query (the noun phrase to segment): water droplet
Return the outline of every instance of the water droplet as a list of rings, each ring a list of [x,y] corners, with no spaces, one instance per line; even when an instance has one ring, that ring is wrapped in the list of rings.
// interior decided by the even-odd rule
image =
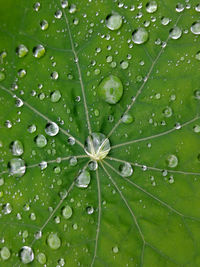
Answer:
[[[40,252],[37,256],[37,261],[41,264],[45,264],[46,262],[46,255],[44,253]]]
[[[196,133],[200,133],[200,125],[196,125],[193,127],[193,131]]]
[[[94,208],[92,206],[88,206],[86,209],[86,212],[90,215],[94,213]]]
[[[62,12],[63,11],[59,10],[57,11],[56,11],[54,15],[56,17],[54,18],[60,19],[62,16]]]
[[[7,247],[3,246],[5,247],[2,247],[0,253],[2,260],[4,260],[4,261],[9,259],[11,255],[10,251]]]
[[[69,161],[71,167],[72,166],[76,166],[77,164],[77,158],[75,157],[71,157]]]
[[[200,60],[200,51],[198,51],[195,56],[195,57],[199,62]]]
[[[124,68],[124,70],[128,68],[129,64],[127,61],[121,61],[120,65],[123,70]]]
[[[37,128],[35,124],[32,124],[34,125],[30,125],[28,128],[28,130],[30,133],[34,133],[35,132]]]
[[[45,131],[47,135],[52,136],[54,136],[58,134],[59,130],[59,129],[58,125],[54,122],[51,122],[47,123],[47,124],[45,128]]]
[[[69,8],[69,13],[71,13],[72,14],[76,12],[76,5],[75,4],[71,4]]]
[[[178,159],[177,156],[176,156],[172,154],[173,155],[169,155],[167,158],[167,161],[168,167],[173,168],[177,167],[178,163]]]
[[[133,119],[132,114],[131,116],[128,112],[126,115],[125,113],[122,117],[122,122],[126,124],[129,124],[133,122]]]
[[[6,215],[11,213],[13,209],[10,203],[7,203],[3,205],[2,208],[2,212]]]
[[[132,37],[132,39],[135,44],[142,44],[146,42],[148,40],[149,36],[149,35],[146,29],[141,27],[137,29],[133,32]]]
[[[59,90],[55,90],[55,91],[51,93],[51,102],[54,102],[55,103],[59,101],[61,97],[61,94]]]
[[[182,34],[182,30],[177,26],[173,27],[170,31],[170,38],[174,39],[175,40],[180,38]]]
[[[132,175],[133,171],[133,169],[130,163],[126,162],[122,164],[119,166],[119,169],[121,176],[126,177],[128,177]]]
[[[90,158],[96,161],[100,160],[106,157],[110,150],[110,144],[109,140],[104,134],[100,133],[92,133],[86,140],[84,149],[85,149],[86,154],[90,156]]]
[[[23,78],[26,74],[26,70],[24,69],[20,69],[18,72],[18,76],[21,78]]]
[[[70,145],[74,145],[75,143],[75,138],[71,137],[69,137],[68,140],[68,144]]]
[[[58,166],[56,167],[54,167],[54,173],[57,174],[61,172],[61,168]]]
[[[12,142],[10,146],[12,154],[16,156],[19,156],[23,154],[24,152],[23,145],[21,141],[17,140],[13,142]]]
[[[98,166],[98,165],[97,161],[90,161],[88,165],[88,168],[92,171],[93,171],[97,170]]]
[[[76,186],[80,188],[87,188],[90,182],[90,173],[88,171],[84,170],[82,171],[81,171],[76,180]]]
[[[58,72],[55,71],[51,73],[51,77],[53,80],[57,80],[59,76]]]
[[[24,175],[26,170],[26,168],[24,160],[20,158],[14,158],[10,160],[8,165],[9,167],[9,168],[11,175],[15,176],[16,177],[20,177]]]
[[[115,254],[119,252],[119,250],[117,246],[116,246],[112,248],[113,253],[115,253]]]
[[[33,5],[33,9],[37,12],[38,12],[40,8],[40,4],[41,3],[37,2]]]
[[[191,32],[196,35],[199,35],[200,33],[200,21],[197,21],[193,23],[190,29],[191,29]]]
[[[200,4],[197,4],[195,8],[196,11],[199,12],[200,12]]]
[[[45,53],[45,49],[43,45],[39,45],[33,48],[33,55],[35,58],[39,58],[43,57]]]
[[[182,3],[178,3],[176,6],[176,11],[180,13],[181,12],[184,10],[184,5]]]
[[[152,13],[156,12],[157,8],[157,2],[152,0],[153,1],[149,1],[146,5],[146,10],[148,13]]]
[[[21,58],[27,55],[27,54],[29,50],[28,49],[25,45],[22,44],[18,46],[16,50],[16,52],[19,58]]]
[[[172,109],[170,108],[172,107],[166,107],[163,111],[163,115],[166,117],[171,117],[173,113]]]
[[[43,20],[40,22],[40,26],[43,31],[48,29],[49,26],[48,21],[44,20]]]
[[[71,217],[73,212],[72,213],[72,208],[71,207],[67,205],[68,206],[65,206],[62,210],[62,215],[65,219],[69,219]]]
[[[33,261],[34,259],[34,254],[32,248],[28,246],[23,246],[20,252],[20,258],[22,262],[22,263],[27,264]]]
[[[47,144],[47,140],[45,136],[41,134],[39,134],[35,139],[36,145],[41,148],[45,147]]]
[[[165,26],[169,24],[170,20],[170,19],[166,17],[162,17],[161,20],[161,24]]]
[[[5,74],[2,72],[0,72],[0,81],[3,81],[5,78]]]
[[[99,94],[102,98],[104,100],[108,103],[111,104],[116,104],[121,98],[123,94],[123,86],[120,80],[117,76],[111,75],[102,80],[98,88]]]
[[[61,3],[62,8],[64,8],[68,7],[68,1],[66,0],[62,0]]]
[[[111,30],[118,30],[122,25],[122,18],[119,14],[115,13],[113,14],[111,14],[107,16],[106,21],[106,26]]]
[[[198,100],[200,100],[200,90],[196,90],[194,93],[195,98]]]
[[[47,243],[51,249],[56,250],[61,246],[61,241],[57,234],[58,233],[51,233],[47,238]]]

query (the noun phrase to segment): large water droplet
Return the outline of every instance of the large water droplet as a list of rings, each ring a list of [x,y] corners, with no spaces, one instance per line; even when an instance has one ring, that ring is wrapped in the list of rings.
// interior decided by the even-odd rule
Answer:
[[[196,35],[199,35],[200,33],[200,21],[196,21],[196,22],[192,24],[191,28],[190,28],[192,33]]]
[[[33,53],[34,57],[38,58],[42,58],[40,57],[44,56],[45,52],[45,49],[43,45],[39,45],[33,48]]]
[[[135,44],[141,44],[145,43],[148,39],[149,35],[146,29],[141,27],[137,29],[133,32],[132,39]]]
[[[176,156],[172,154],[173,155],[169,155],[167,158],[167,161],[168,167],[173,168],[175,168],[178,164],[178,160],[177,156]]]
[[[153,1],[149,1],[146,5],[146,11],[149,13],[154,13],[157,9],[157,2],[152,0]]]
[[[59,129],[58,125],[54,122],[51,122],[47,123],[47,124],[45,128],[45,131],[47,135],[52,136],[54,136],[58,134],[59,130]]]
[[[32,248],[28,246],[24,246],[24,248],[23,246],[20,252],[20,257],[21,261],[25,264],[27,264],[33,261],[34,259],[34,254]]]
[[[180,38],[182,34],[182,30],[177,26],[173,27],[170,31],[170,38],[174,39],[175,40]]]
[[[130,163],[126,162],[122,164],[119,166],[119,169],[121,176],[126,177],[128,177],[132,175],[133,171],[133,169]]]
[[[28,48],[24,45],[22,44],[18,46],[16,50],[18,57],[21,58],[27,55],[28,51]]]
[[[118,30],[122,25],[122,18],[119,14],[115,13],[114,14],[108,15],[106,19],[106,26],[111,30]]]
[[[110,75],[102,80],[99,86],[98,90],[99,94],[107,103],[112,104],[116,104],[121,98],[123,94],[123,87],[122,83],[118,77],[113,75]]]
[[[78,175],[78,176],[76,180],[76,186],[80,188],[87,188],[90,182],[90,173],[88,171],[84,170]]]
[[[19,156],[23,154],[24,152],[23,145],[21,141],[17,140],[13,142],[12,142],[10,146],[12,154],[16,156]]]
[[[58,236],[57,233],[51,233],[47,238],[47,243],[51,249],[56,250],[61,246],[61,240]]]
[[[85,149],[86,154],[90,156],[90,158],[96,161],[104,159],[106,157],[110,150],[110,144],[109,140],[104,134],[100,133],[92,133],[86,140],[84,149]]]
[[[24,175],[26,170],[26,168],[24,160],[20,158],[15,158],[11,159],[8,165],[9,165],[9,169],[11,174],[12,175],[16,177],[20,177]]]

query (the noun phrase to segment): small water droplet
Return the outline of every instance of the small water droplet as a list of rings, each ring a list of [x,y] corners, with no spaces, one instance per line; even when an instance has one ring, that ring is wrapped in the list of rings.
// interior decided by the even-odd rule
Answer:
[[[51,73],[51,77],[53,80],[57,80],[59,76],[58,72],[55,71]]]
[[[28,127],[28,132],[30,133],[34,133],[35,132],[37,128],[35,124],[31,125]]]
[[[11,254],[10,250],[6,247],[5,246],[1,248],[0,255],[2,259],[3,261],[4,259],[4,261],[9,259],[11,255]]]
[[[172,109],[170,108],[172,107],[166,107],[163,111],[163,115],[166,117],[171,117],[173,113]]]
[[[54,90],[56,91],[52,92],[50,98],[51,98],[51,102],[55,103],[59,101],[61,97],[61,94],[59,90]]]
[[[65,206],[62,210],[62,216],[66,219],[72,218],[71,217],[73,212],[71,207],[67,205],[68,206]]]
[[[173,155],[169,155],[167,158],[167,161],[168,167],[173,168],[177,167],[178,163],[178,159],[177,156],[176,156],[172,154]]]
[[[98,166],[98,165],[97,161],[90,161],[88,165],[88,168],[92,171],[93,171],[97,170]]]
[[[132,114],[131,116],[128,112],[126,115],[125,113],[122,117],[122,122],[126,124],[129,124],[133,122],[133,119]]]
[[[77,9],[75,4],[71,4],[69,8],[69,13],[73,14],[74,13],[75,13]]]
[[[92,214],[94,213],[94,208],[92,206],[88,206],[86,209],[87,214],[91,215]]]
[[[26,70],[24,69],[20,69],[18,72],[18,76],[21,78],[23,78],[26,74]]]
[[[40,26],[43,31],[47,30],[49,26],[48,21],[44,20],[43,19],[40,23]]]
[[[45,53],[45,49],[43,45],[41,45],[41,44],[33,48],[33,55],[35,58],[39,58],[43,57]]]
[[[148,13],[152,13],[156,12],[157,8],[157,2],[152,0],[150,1],[146,4],[146,10]]]
[[[61,10],[57,10],[54,15],[56,17],[54,18],[60,19],[62,16],[62,11]]]
[[[197,21],[193,23],[190,29],[193,34],[198,35],[200,34],[200,21]]]
[[[124,68],[124,70],[128,68],[129,64],[127,61],[121,61],[120,65],[123,70]]]
[[[115,254],[119,252],[119,250],[117,246],[116,246],[112,248],[113,253],[115,253]]]
[[[45,264],[47,259],[46,260],[46,255],[44,253],[40,252],[37,256],[37,261],[41,264]]]
[[[74,145],[75,143],[75,138],[71,137],[69,137],[68,140],[67,140],[69,145]]]
[[[90,183],[90,173],[88,171],[84,170],[82,171],[81,171],[76,180],[76,186],[80,188],[87,188]]]
[[[193,131],[196,133],[200,133],[200,125],[196,125],[193,127]]]
[[[33,6],[33,8],[37,13],[39,11],[40,7],[40,2],[36,2]]]
[[[58,134],[59,130],[59,129],[58,125],[54,122],[50,122],[46,124],[45,131],[47,135],[52,136],[56,136]]]
[[[27,47],[23,44],[22,44],[18,46],[16,50],[16,52],[19,58],[22,58],[27,55],[28,51],[29,51]]]
[[[64,8],[68,7],[68,1],[66,0],[62,0],[61,3],[62,8]]]
[[[26,170],[26,168],[24,160],[20,158],[14,158],[10,160],[8,166],[9,166],[9,170],[11,174],[12,175],[16,177],[20,177],[24,175]]]
[[[24,152],[23,145],[21,141],[17,140],[15,141],[13,141],[10,146],[11,151],[14,156],[19,156],[23,154]]]
[[[169,24],[170,20],[170,19],[166,17],[162,17],[161,20],[161,24],[165,26]]]
[[[177,26],[173,27],[170,31],[170,38],[174,39],[175,40],[180,38],[182,34],[182,30]]]
[[[77,158],[75,157],[71,157],[69,161],[71,167],[72,166],[76,166],[77,164]]]
[[[119,166],[119,169],[121,176],[126,177],[128,177],[132,175],[133,171],[133,169],[130,163],[126,162],[122,164]]]
[[[7,203],[3,205],[2,208],[2,213],[4,213],[6,215],[11,213],[13,209],[10,203]]]
[[[41,148],[45,147],[47,144],[47,140],[45,136],[41,134],[39,134],[35,139],[36,145]]]

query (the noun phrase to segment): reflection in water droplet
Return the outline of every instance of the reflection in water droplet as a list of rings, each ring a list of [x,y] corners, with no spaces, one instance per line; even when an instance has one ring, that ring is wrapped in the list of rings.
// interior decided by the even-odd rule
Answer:
[[[90,173],[88,171],[84,170],[85,171],[81,171],[81,172],[78,176],[76,180],[76,186],[80,188],[87,188],[90,182]]]
[[[111,104],[116,104],[121,98],[123,94],[123,86],[120,80],[117,76],[111,75],[102,80],[99,86],[98,90],[99,94],[102,98],[104,100],[108,103]]]
[[[150,1],[146,4],[146,10],[148,13],[152,13],[156,12],[157,8],[157,2],[152,0]]]
[[[20,258],[22,262],[22,263],[27,264],[33,261],[34,259],[34,254],[32,248],[28,246],[24,246],[24,248],[23,246],[20,252]]]
[[[20,177],[24,175],[26,170],[26,168],[24,160],[20,158],[14,158],[10,160],[8,166],[9,166],[9,170],[11,174],[12,175],[16,177]]]
[[[18,57],[21,58],[27,55],[28,51],[28,48],[24,45],[22,44],[18,46],[16,50]]]
[[[44,56],[45,52],[45,49],[43,45],[39,45],[33,48],[33,56],[37,58],[42,58],[40,57]]]
[[[149,35],[146,29],[141,27],[139,28],[133,32],[132,37],[132,39],[135,44],[141,44],[145,43],[148,39]]]
[[[182,30],[177,26],[176,26],[170,30],[170,38],[174,39],[175,40],[180,38],[182,34]]]
[[[119,14],[115,13],[114,14],[108,15],[106,19],[106,26],[111,30],[118,30],[122,25],[122,18]]]
[[[200,33],[200,21],[197,21],[193,23],[190,29],[191,29],[191,32],[196,35],[199,35]]]
[[[47,124],[45,128],[45,131],[47,135],[52,136],[54,136],[58,134],[59,130],[59,129],[58,125],[54,122],[51,122],[47,123]]]
[[[173,168],[177,167],[178,163],[178,159],[175,155],[171,154],[173,155],[170,155],[167,157],[167,161],[168,167]]]
[[[119,166],[119,169],[121,176],[126,177],[128,177],[132,175],[133,171],[133,169],[130,163],[127,162],[122,164]]]
[[[58,233],[51,233],[47,238],[47,243],[51,249],[56,250],[61,246],[61,241],[57,234]]]

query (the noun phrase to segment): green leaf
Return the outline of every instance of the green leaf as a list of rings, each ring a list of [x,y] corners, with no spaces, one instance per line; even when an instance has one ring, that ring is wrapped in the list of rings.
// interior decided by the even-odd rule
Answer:
[[[70,1],[48,0],[39,2],[20,0],[16,1],[6,0],[1,2],[0,17],[0,180],[0,266],[7,266],[45,266],[126,266],[165,267],[182,266],[193,267],[200,266],[200,236],[199,232],[200,222],[199,208],[200,200],[200,135],[199,44],[200,25],[199,20],[200,6],[196,0],[175,2],[171,1],[114,1],[76,0]]]

